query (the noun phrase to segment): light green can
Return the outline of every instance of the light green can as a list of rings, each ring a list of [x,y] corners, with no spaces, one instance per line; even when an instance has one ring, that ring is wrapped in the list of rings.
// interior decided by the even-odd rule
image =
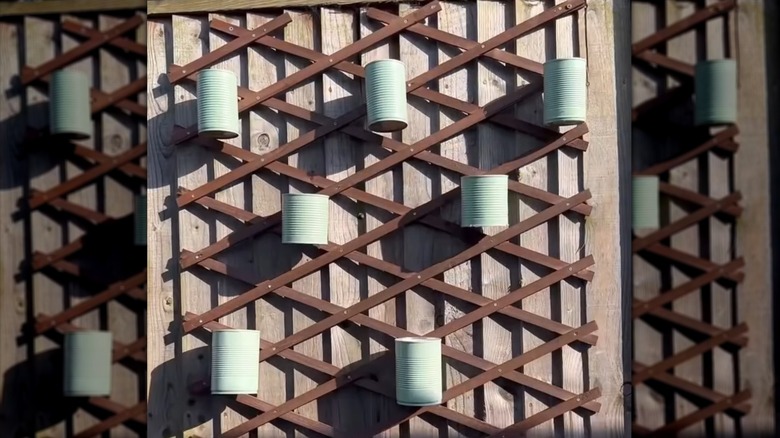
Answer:
[[[365,66],[366,76],[367,121],[369,129],[376,132],[388,132],[401,131],[408,126],[406,88],[406,71],[405,64],[399,60],[389,59],[371,61]]]
[[[695,125],[704,126],[719,125],[737,123],[737,68],[736,61],[732,59],[700,61],[695,65]]]
[[[428,337],[407,337],[395,339],[396,380],[396,396],[397,404],[407,406],[422,406],[437,405],[442,403],[442,393],[443,389],[442,380],[441,339]]]
[[[73,397],[108,396],[111,392],[112,352],[112,333],[104,331],[85,331],[67,332],[64,337],[64,384],[63,391],[65,396]]]
[[[642,176],[634,176],[632,182],[632,223],[634,231],[645,230],[654,230],[659,228],[660,221],[659,196],[659,176]]]
[[[325,195],[296,193],[289,193],[282,196],[282,242],[286,244],[328,244],[329,213],[329,197]]]
[[[58,70],[53,73],[50,86],[50,105],[49,114],[51,134],[71,139],[80,140],[90,138],[93,134],[93,124],[91,119],[90,92],[90,82],[88,77],[81,72],[69,70]]]
[[[543,67],[544,77],[544,100],[543,104],[544,114],[544,124],[554,126],[572,125],[585,122],[587,111],[587,93],[586,60],[582,58],[560,58],[545,62]]]
[[[260,332],[255,330],[227,329],[213,331],[212,335],[211,382],[211,393],[220,395],[239,394],[254,394],[258,393],[259,377],[259,362]]]
[[[461,178],[461,227],[504,226],[508,225],[508,175],[481,175],[479,176],[465,176]]]
[[[147,195],[140,195],[135,197],[134,222],[134,243],[138,246],[143,246],[147,245]]]
[[[235,74],[231,71],[215,69],[209,69],[198,72],[197,91],[197,106],[199,134],[206,137],[226,139],[238,137],[239,133],[238,99],[237,92],[237,80]]]

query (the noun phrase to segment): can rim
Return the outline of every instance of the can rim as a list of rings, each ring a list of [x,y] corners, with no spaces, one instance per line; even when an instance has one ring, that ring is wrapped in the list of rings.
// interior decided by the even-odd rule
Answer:
[[[405,66],[404,62],[400,60],[392,58],[385,58],[381,59],[377,59],[367,62],[369,63],[364,64],[364,68],[365,68],[372,64],[376,63],[387,62],[391,62],[399,64]]]
[[[402,337],[400,338],[396,338],[396,342],[414,343],[439,342],[439,343],[442,341],[441,338],[433,337]]]
[[[327,195],[318,194],[304,193],[285,193],[281,195],[284,197],[304,197],[329,198],[329,196]]]

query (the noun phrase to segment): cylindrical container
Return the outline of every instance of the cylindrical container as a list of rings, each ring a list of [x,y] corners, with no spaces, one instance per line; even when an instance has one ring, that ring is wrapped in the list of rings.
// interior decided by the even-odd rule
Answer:
[[[560,126],[577,124],[586,121],[587,106],[586,60],[582,58],[560,58],[545,62],[543,68],[544,93],[543,98],[544,120],[545,125]]]
[[[390,132],[403,130],[408,125],[406,90],[406,73],[405,64],[399,60],[389,59],[383,59],[370,62],[365,66],[366,80],[367,122],[370,130],[377,132]]]
[[[329,213],[329,198],[325,195],[296,193],[289,193],[282,196],[282,242],[286,244],[328,244]]]
[[[736,123],[737,119],[737,68],[736,61],[732,59],[700,61],[695,65],[695,123],[700,126],[729,124]]]
[[[87,76],[77,71],[65,70],[58,70],[53,73],[50,85],[50,106],[49,113],[51,134],[78,140],[90,138],[93,134],[93,126],[91,118],[90,93],[90,82]]]
[[[465,176],[461,178],[461,227],[504,226],[508,225],[508,175],[480,175],[478,176]]]
[[[111,391],[112,352],[112,333],[104,331],[85,331],[67,332],[64,337],[64,395],[70,397],[107,396]]]
[[[396,398],[397,404],[407,406],[424,406],[442,404],[442,376],[441,339],[428,337],[407,337],[395,339],[396,380]]]
[[[211,394],[256,394],[258,390],[259,376],[259,361],[260,335],[259,331],[253,330],[227,329],[229,330],[215,330],[212,334]]]
[[[147,245],[147,195],[140,195],[135,198],[134,223],[134,243],[138,246],[143,246]]]
[[[660,224],[659,201],[659,176],[633,176],[632,187],[632,224],[634,230],[645,230],[658,229]]]
[[[239,133],[239,122],[237,88],[237,80],[235,74],[231,71],[215,69],[209,69],[198,72],[197,91],[198,134],[212,138],[236,138]]]

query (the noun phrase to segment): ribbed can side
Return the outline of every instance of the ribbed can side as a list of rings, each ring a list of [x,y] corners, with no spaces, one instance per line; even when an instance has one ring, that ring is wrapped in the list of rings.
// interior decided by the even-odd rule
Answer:
[[[406,90],[406,71],[405,64],[400,61],[391,59],[384,59],[371,62],[366,65],[366,90],[367,122],[370,130],[378,132],[390,132],[403,130],[408,125]]]
[[[632,222],[634,230],[643,230],[658,229],[660,224],[659,197],[659,180],[658,176],[634,176],[632,182]]]
[[[732,59],[700,61],[696,64],[695,71],[695,123],[700,126],[730,124],[737,122],[737,68],[736,61]]]
[[[103,396],[111,395],[111,383],[112,333],[104,331],[76,331],[67,333],[64,338],[63,391],[65,396],[74,397]]]
[[[63,136],[74,139],[87,139],[93,135],[93,126],[91,118],[90,93],[90,82],[88,77],[80,72],[68,70],[58,70],[53,73],[50,88],[50,104],[49,117],[51,134]]]
[[[544,63],[544,94],[543,98],[544,120],[545,125],[559,126],[572,125],[586,121],[587,107],[586,61],[582,58],[561,58],[548,61]]]
[[[461,227],[505,226],[509,223],[508,207],[508,175],[482,175],[480,176],[465,176],[461,178]]]
[[[199,134],[205,136],[213,138],[236,138],[239,134],[239,122],[237,88],[237,80],[235,74],[231,71],[215,69],[209,69],[198,72],[197,91],[197,109]]]
[[[134,243],[138,246],[143,246],[147,245],[147,195],[140,195],[135,197],[134,222]]]
[[[291,193],[282,195],[282,242],[288,244],[328,244],[329,213],[329,196],[314,194]]]
[[[437,338],[420,338],[401,338],[395,340],[396,380],[396,400],[398,405],[413,406],[419,406],[436,405],[442,403],[442,377],[441,340]]]
[[[212,332],[211,360],[211,394],[257,394],[259,381],[259,364],[260,332],[253,330],[220,330]]]

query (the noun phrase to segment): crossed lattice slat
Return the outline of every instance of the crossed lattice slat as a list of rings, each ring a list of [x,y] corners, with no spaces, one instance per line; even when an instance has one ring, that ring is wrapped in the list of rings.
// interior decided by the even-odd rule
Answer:
[[[670,304],[716,281],[731,283],[742,281],[744,261],[741,257],[721,265],[667,246],[662,241],[704,220],[717,215],[731,219],[737,218],[742,210],[738,203],[741,194],[733,193],[720,199],[713,199],[705,195],[661,181],[660,193],[695,208],[686,215],[646,236],[634,237],[633,252],[660,258],[669,262],[699,271],[698,275],[686,282],[647,300],[634,299],[633,318],[666,326],[671,325],[696,340],[697,344],[674,354],[653,365],[633,362],[633,385],[645,384],[664,387],[682,395],[698,405],[699,409],[653,431],[635,423],[633,432],[640,436],[662,437],[671,435],[721,412],[736,415],[747,413],[751,407],[745,403],[750,397],[749,389],[733,395],[723,394],[668,373],[672,368],[718,347],[735,350],[747,344],[747,326],[743,323],[729,329],[724,329],[674,311],[669,308]],[[635,121],[656,110],[690,96],[693,90],[694,66],[651,49],[735,8],[736,0],[724,0],[708,6],[671,25],[652,34],[633,44],[632,50],[635,61],[650,64],[682,79],[682,85],[666,91],[634,108],[633,115]],[[667,161],[649,167],[634,174],[663,176],[678,166],[716,150],[728,154],[734,154],[739,146],[733,139],[739,132],[737,127],[732,125],[716,133],[700,145]]]
[[[478,306],[474,310],[432,331],[425,336],[443,337],[498,312],[552,332],[554,339],[499,365],[445,345],[443,354],[483,371],[445,393],[447,400],[502,377],[556,399],[560,402],[504,430],[441,406],[414,409],[381,430],[419,415],[431,413],[492,436],[513,436],[571,410],[598,411],[598,388],[578,395],[514,371],[519,367],[573,343],[596,344],[594,321],[576,329],[512,306],[523,299],[570,277],[591,280],[592,256],[570,263],[516,245],[509,240],[568,211],[589,214],[588,190],[567,198],[511,180],[509,190],[548,204],[547,208],[493,236],[463,231],[457,224],[429,215],[460,194],[459,187],[413,209],[360,190],[356,186],[409,159],[418,159],[462,175],[508,174],[565,146],[585,150],[588,144],[580,138],[589,131],[584,123],[563,134],[518,119],[505,111],[541,88],[537,81],[521,87],[482,107],[427,89],[425,85],[483,56],[541,75],[542,64],[503,51],[498,48],[586,5],[583,0],[568,0],[480,44],[418,23],[441,9],[435,1],[402,18],[368,7],[367,16],[385,24],[383,28],[328,56],[268,35],[291,21],[286,13],[250,31],[219,20],[211,20],[210,28],[237,37],[216,50],[184,66],[170,65],[168,78],[172,84],[197,80],[197,73],[253,43],[309,60],[312,64],[260,91],[238,88],[240,114],[260,105],[315,124],[314,129],[262,156],[219,141],[198,139],[196,126],[174,128],[172,144],[192,141],[240,160],[243,164],[197,188],[180,188],[176,203],[182,208],[194,203],[244,221],[245,225],[219,241],[196,252],[182,251],[182,269],[198,266],[252,285],[251,289],[200,315],[186,313],[183,324],[185,334],[203,326],[208,329],[223,328],[216,320],[272,293],[323,311],[330,316],[278,342],[262,341],[260,361],[278,355],[329,375],[332,379],[276,407],[249,395],[237,397],[237,401],[264,413],[226,432],[223,436],[238,437],[270,421],[286,420],[329,436],[336,434],[331,426],[295,414],[293,410],[344,386],[354,384],[393,398],[393,391],[365,378],[391,359],[393,353],[355,368],[343,377],[337,367],[292,351],[293,347],[348,320],[391,337],[409,336],[413,333],[366,316],[366,311],[420,285]],[[366,112],[365,104],[333,119],[282,101],[275,97],[333,67],[363,79],[365,68],[346,60],[403,31],[410,31],[462,49],[460,54],[407,82],[406,92],[464,113],[464,118],[411,145],[367,131],[355,124]],[[273,279],[259,282],[240,272],[234,272],[214,256],[265,231],[279,232],[280,212],[264,218],[218,201],[209,195],[264,169],[310,184],[327,196],[343,195],[398,215],[393,219],[347,243],[318,245],[323,254]],[[431,153],[428,149],[478,124],[487,121],[531,135],[547,142],[545,146],[486,171]],[[494,301],[433,278],[493,248],[553,270],[538,280],[521,287]],[[400,267],[362,253],[358,250],[416,221],[476,243],[460,253],[415,273],[403,272]],[[400,282],[345,309],[286,286],[324,267],[343,257],[398,277]],[[391,151],[390,155],[338,182],[304,172],[279,161],[332,132],[340,132]]]
[[[91,232],[116,220],[108,215],[67,200],[67,195],[96,182],[109,175],[120,173],[142,183],[146,181],[146,170],[136,162],[147,153],[145,142],[133,147],[117,156],[111,156],[76,143],[56,144],[59,156],[75,163],[87,164],[87,169],[70,179],[45,190],[32,190],[26,202],[29,211],[40,209],[53,210],[91,225],[85,235],[47,254],[35,250],[29,265],[32,273],[47,269],[52,269],[71,276],[81,284],[102,291],[55,315],[38,315],[32,325],[34,335],[50,334],[52,329],[64,333],[81,329],[73,325],[71,321],[113,300],[125,295],[141,301],[145,300],[146,270],[109,285],[83,271],[79,265],[66,259],[82,250]],[[102,32],[71,21],[64,21],[60,27],[66,32],[86,38],[84,42],[41,65],[22,68],[21,81],[23,85],[49,86],[51,73],[91,55],[99,48],[110,45],[142,60],[146,59],[146,46],[122,36],[145,22],[141,15],[135,15],[110,29]],[[109,93],[92,88],[90,113],[94,115],[112,109],[123,110],[139,121],[146,121],[146,107],[134,100],[147,89],[145,75]],[[73,436],[83,438],[99,435],[121,424],[132,423],[143,428],[146,422],[146,402],[142,401],[131,407],[124,406],[107,398],[91,397],[85,403],[109,416]],[[146,360],[146,338],[143,336],[127,344],[115,342],[111,361],[118,362],[130,358],[144,365]],[[54,139],[43,130],[29,132],[26,144],[28,152],[50,150]]]

